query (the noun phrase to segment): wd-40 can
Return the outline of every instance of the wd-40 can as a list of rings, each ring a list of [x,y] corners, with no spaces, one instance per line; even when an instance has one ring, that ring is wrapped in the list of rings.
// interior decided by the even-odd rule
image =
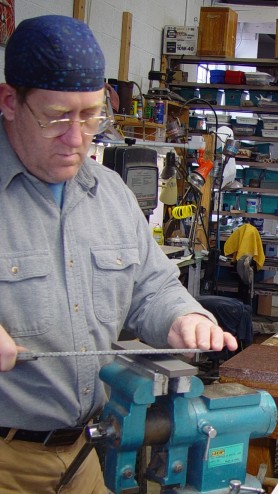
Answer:
[[[162,124],[164,123],[164,103],[161,98],[159,101],[157,101],[155,105],[154,120],[155,123]]]

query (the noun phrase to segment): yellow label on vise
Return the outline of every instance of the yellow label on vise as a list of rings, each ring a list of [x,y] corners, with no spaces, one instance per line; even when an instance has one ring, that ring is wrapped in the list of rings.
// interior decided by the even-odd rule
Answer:
[[[244,446],[242,442],[238,444],[230,445],[217,448],[212,448],[209,450],[208,467],[210,468],[237,463],[242,462],[243,456],[243,452]]]

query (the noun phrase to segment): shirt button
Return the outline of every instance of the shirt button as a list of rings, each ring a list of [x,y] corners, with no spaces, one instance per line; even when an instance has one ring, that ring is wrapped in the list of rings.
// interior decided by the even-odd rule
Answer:
[[[79,304],[74,304],[74,311],[77,312],[79,311]]]
[[[71,259],[69,262],[69,267],[72,268],[74,264],[74,261]]]
[[[90,388],[89,387],[85,387],[83,391],[84,395],[88,395],[90,392]]]
[[[11,268],[12,274],[17,274],[19,270],[17,266],[14,266]]]
[[[116,262],[118,265],[122,265],[122,260],[119,256],[116,261]]]

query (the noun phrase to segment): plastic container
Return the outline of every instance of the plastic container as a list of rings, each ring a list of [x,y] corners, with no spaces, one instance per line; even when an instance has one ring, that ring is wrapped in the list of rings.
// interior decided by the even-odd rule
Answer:
[[[195,97],[198,97],[198,93],[196,93],[196,89],[194,87],[190,87],[188,88],[184,88],[177,90],[174,91],[178,94],[187,101],[187,100],[191,99]]]
[[[226,70],[225,75],[225,83],[228,84],[243,85],[246,83],[245,72],[241,71],[231,70]]]
[[[220,84],[225,82],[225,75],[226,71],[224,70],[211,70],[210,73],[210,83],[213,84]]]
[[[221,103],[223,92],[222,92],[215,88],[200,88],[200,98],[201,98],[207,101],[211,104],[221,104]]]
[[[152,231],[153,237],[155,240],[159,245],[163,245],[164,243],[164,238],[163,229],[158,223],[153,229]]]
[[[255,135],[256,130],[256,126],[240,124],[236,124],[232,126],[235,136],[239,135],[246,136],[251,136]]]
[[[249,72],[251,73],[246,72],[245,75],[246,79],[246,83],[249,85],[268,85],[272,82],[274,81],[274,77],[267,73],[263,72]]]
[[[270,130],[277,130],[278,128],[278,121],[276,122],[263,122],[263,129]]]
[[[272,115],[261,115],[261,117],[263,125],[263,129],[272,130],[277,130],[278,128],[278,116]]]
[[[272,97],[272,101],[276,103],[278,102],[278,92],[276,91],[272,91],[274,92],[271,92]]]
[[[217,114],[218,124],[230,124],[231,120],[231,116],[229,115],[225,115]],[[207,114],[205,115],[207,122],[207,123],[211,123],[215,124],[216,122],[216,120],[214,114]]]
[[[189,119],[189,131],[200,130],[205,130],[206,128],[206,122],[204,117],[202,116],[190,116]]]
[[[262,195],[261,202],[262,208],[262,212],[264,213],[275,214],[275,210],[277,209],[277,196],[266,195]]]
[[[258,118],[254,117],[237,116],[236,119],[236,123],[239,124],[256,126],[258,122]]]
[[[249,213],[258,213],[258,209],[260,202],[259,198],[247,198],[246,201],[246,212]]]
[[[198,121],[198,117],[196,116],[189,116],[189,131],[196,130]]]
[[[242,91],[240,90],[229,89],[225,89],[225,105],[228,106],[240,106],[241,101]]]
[[[262,129],[262,137],[271,138],[277,138],[278,136],[278,129],[272,130],[274,129],[270,130],[266,129]]]

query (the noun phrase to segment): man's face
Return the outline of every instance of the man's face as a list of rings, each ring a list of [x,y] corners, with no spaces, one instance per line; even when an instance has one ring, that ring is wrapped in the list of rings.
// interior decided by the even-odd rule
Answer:
[[[18,156],[30,173],[42,180],[51,183],[57,183],[71,179],[76,175],[86,156],[92,140],[92,136],[82,133],[82,127],[77,121],[99,115],[103,102],[103,90],[92,92],[62,92],[38,89],[30,92],[26,99],[27,104],[15,101],[13,118],[8,121],[6,126],[10,140]],[[38,123],[37,119],[44,125],[51,121],[60,119],[70,119],[74,121],[63,135],[57,137],[47,138],[43,136],[43,131]]]

